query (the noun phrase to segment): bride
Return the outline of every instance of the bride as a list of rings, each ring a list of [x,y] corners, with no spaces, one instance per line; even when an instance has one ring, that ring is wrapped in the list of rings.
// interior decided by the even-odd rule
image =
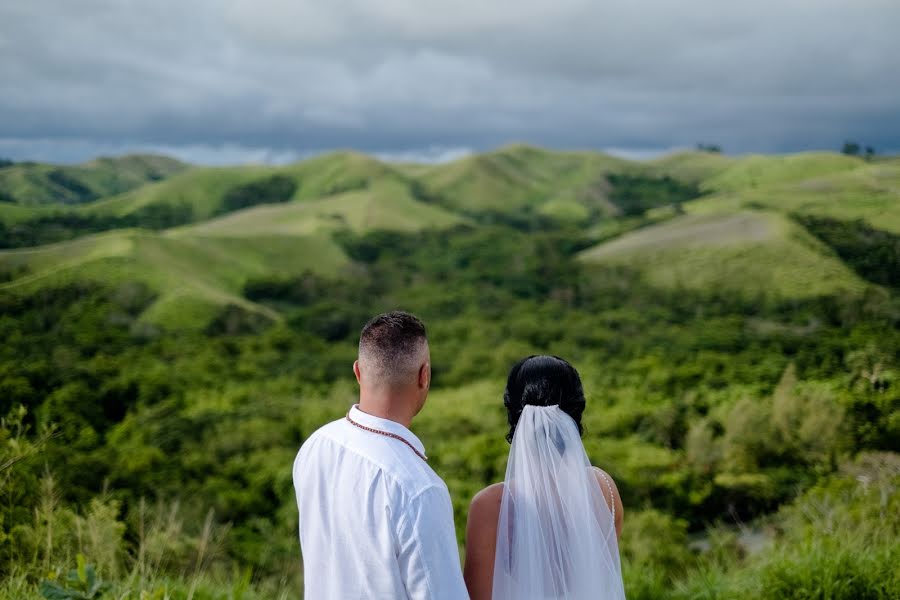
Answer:
[[[590,465],[581,440],[581,421],[585,400],[579,375],[569,363],[554,356],[531,356],[517,363],[510,372],[504,396],[510,428],[507,440],[512,443],[504,482],[489,486],[474,496],[469,513],[466,540],[465,581],[472,600],[516,600],[561,599],[624,600],[617,539],[621,530],[623,507],[614,481],[603,471]]]

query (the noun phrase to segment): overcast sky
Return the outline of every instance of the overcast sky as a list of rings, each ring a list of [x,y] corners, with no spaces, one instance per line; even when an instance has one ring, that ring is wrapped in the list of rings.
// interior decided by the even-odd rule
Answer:
[[[0,156],[68,162],[136,150],[152,150],[203,163],[281,162],[329,149],[351,147],[393,158],[439,160],[516,141],[561,148],[599,148],[639,156],[703,142],[720,144],[729,153],[837,149],[846,138],[883,150],[900,151],[900,0],[620,0],[0,0]]]

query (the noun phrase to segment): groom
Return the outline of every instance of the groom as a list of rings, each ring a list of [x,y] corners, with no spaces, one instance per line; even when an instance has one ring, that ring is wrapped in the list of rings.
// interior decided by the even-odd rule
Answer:
[[[352,407],[346,417],[321,427],[304,442],[293,464],[293,478],[299,511],[299,532],[304,565],[305,598],[318,600],[377,599],[468,599],[461,573],[450,498],[446,485],[426,463],[425,447],[407,427],[426,402],[431,376],[429,351],[424,324],[412,314],[394,311],[373,318],[361,330],[358,359],[352,366],[360,387],[359,404]]]

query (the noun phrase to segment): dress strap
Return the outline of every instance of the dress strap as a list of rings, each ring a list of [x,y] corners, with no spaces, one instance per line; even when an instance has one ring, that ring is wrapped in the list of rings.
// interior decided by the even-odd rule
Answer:
[[[603,471],[598,469],[599,474],[600,474],[605,482],[610,494],[610,501],[611,511],[613,519],[613,523],[615,524],[615,497],[611,483],[607,475]]]

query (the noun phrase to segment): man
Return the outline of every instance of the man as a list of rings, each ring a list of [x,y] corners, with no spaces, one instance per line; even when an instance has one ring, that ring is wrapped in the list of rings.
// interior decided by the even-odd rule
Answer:
[[[393,599],[468,599],[461,573],[449,494],[445,484],[428,465],[423,444],[408,428],[425,403],[431,379],[430,357],[424,324],[413,315],[399,311],[376,316],[363,327],[360,337],[358,358],[353,367],[360,389],[359,403],[350,409],[346,417],[321,427],[304,442],[294,462],[293,477],[299,511],[299,532],[304,564],[305,598],[312,600]]]

